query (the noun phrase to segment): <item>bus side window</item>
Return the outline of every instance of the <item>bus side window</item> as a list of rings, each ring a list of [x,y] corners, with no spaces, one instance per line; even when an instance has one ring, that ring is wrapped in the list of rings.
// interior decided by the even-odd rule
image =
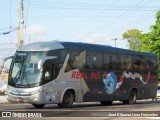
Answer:
[[[52,80],[52,75],[53,77],[52,73],[53,69],[52,68],[52,64],[46,64],[44,71],[44,82],[47,82]]]
[[[87,55],[87,63],[86,68],[97,69],[101,69],[102,67],[102,54],[100,53],[88,52]]]
[[[134,70],[139,70],[140,62],[141,61],[137,58],[139,57],[132,57],[133,67]]]
[[[109,56],[109,69],[114,70],[118,69],[117,68],[117,56],[114,54],[110,55]]]
[[[140,70],[145,70],[145,65],[146,67],[145,63],[146,65],[145,59],[142,57],[141,59]]]
[[[113,59],[111,55],[109,57],[109,69],[113,69],[112,62],[113,60],[111,59]]]
[[[84,68],[84,67],[86,63],[86,51],[80,51],[78,55],[76,56],[75,56],[73,64],[73,67],[76,68],[80,69]]]
[[[70,56],[66,67],[65,72],[72,71],[70,70],[76,69],[80,69],[84,68],[84,67],[86,63],[86,51],[82,51],[74,50],[76,51],[72,51],[68,52],[70,53]]]
[[[127,70],[131,70],[132,68],[132,61],[131,56],[127,55],[125,57],[125,69]]]
[[[125,70],[125,57],[126,56],[122,55],[120,57],[120,68],[121,70]]]
[[[137,56],[132,59],[133,61],[133,69],[136,70],[145,70],[145,65],[146,67],[145,63],[146,65],[145,58],[144,60],[143,56]]]
[[[112,60],[112,67],[115,71],[117,68],[117,56],[115,55],[113,55]]]
[[[92,68],[96,68],[97,55],[91,55],[91,60]]]
[[[61,68],[61,64],[46,64],[45,68],[44,69],[44,81],[42,82],[46,83],[52,80],[56,79],[59,74],[60,68]]]
[[[75,57],[78,53],[78,51],[74,50],[76,51],[73,51],[69,50],[69,55],[70,55],[67,65],[65,69],[65,72],[68,72],[74,69],[75,69],[73,65],[75,58]]]
[[[97,67],[96,66],[97,56],[90,53],[90,54],[87,55],[87,66],[85,67],[90,68],[92,69]]]
[[[149,62],[147,60],[146,63],[146,68],[145,66],[146,70],[150,70]]]
[[[156,60],[152,58],[153,66],[153,70],[157,70],[158,68]]]
[[[117,55],[117,70],[120,70],[121,68],[122,59],[120,58],[123,58],[119,55]]]
[[[51,78],[51,72],[49,71],[45,71],[45,80],[50,80]]]
[[[157,68],[157,64],[156,60],[155,60],[152,58],[147,58],[147,64],[149,68],[149,70],[156,70]]]
[[[86,68],[90,68],[90,56],[88,54],[86,57]]]
[[[103,64],[102,65],[104,69],[108,70],[109,68],[109,54],[105,53],[103,55]]]

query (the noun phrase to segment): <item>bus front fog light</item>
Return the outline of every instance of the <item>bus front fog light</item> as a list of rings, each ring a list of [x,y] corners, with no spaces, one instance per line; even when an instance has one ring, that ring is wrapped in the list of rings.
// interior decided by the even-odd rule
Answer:
[[[37,102],[38,100],[38,98],[34,98],[33,101],[33,102]]]

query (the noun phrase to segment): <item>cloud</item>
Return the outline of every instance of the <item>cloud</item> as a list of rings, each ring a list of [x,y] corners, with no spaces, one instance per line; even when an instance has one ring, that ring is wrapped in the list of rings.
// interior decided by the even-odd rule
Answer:
[[[127,42],[128,41],[119,39],[117,41],[113,40],[117,37],[111,37],[105,33],[101,32],[98,32],[91,34],[87,36],[81,36],[83,35],[75,36],[78,38],[73,40],[77,42],[91,43],[94,44],[108,45],[114,47],[116,46],[118,48],[122,48],[127,49],[128,47],[126,46]]]
[[[83,38],[85,40],[86,40],[87,43],[91,43],[95,44],[101,42],[106,42],[112,39],[110,38],[112,37],[110,37],[106,34],[100,32],[96,32],[98,33],[95,33]]]
[[[45,33],[45,29],[43,25],[34,25],[30,26],[27,30],[27,34],[32,35],[44,35]]]
[[[110,37],[110,36],[106,34],[101,32],[97,32],[97,33],[92,34],[86,37],[84,37],[84,41],[85,39],[87,43],[97,44],[108,45],[113,47],[117,46],[115,47],[120,48],[126,49],[129,47],[126,46],[127,42],[128,41],[119,39],[115,41],[113,37]]]
[[[29,27],[26,31],[27,38],[25,38],[29,40],[27,41],[33,42],[42,41],[46,40],[46,31],[44,26],[39,24],[35,25],[33,25]]]

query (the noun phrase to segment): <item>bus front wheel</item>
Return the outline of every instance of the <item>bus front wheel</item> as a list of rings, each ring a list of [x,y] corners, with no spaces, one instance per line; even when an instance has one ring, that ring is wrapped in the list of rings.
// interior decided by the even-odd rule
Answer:
[[[124,101],[123,100],[123,104],[135,104],[137,99],[137,94],[135,90],[133,90],[130,92],[129,99]]]
[[[34,107],[39,109],[44,107],[46,105],[44,104],[32,104]]]
[[[74,94],[70,91],[66,91],[68,92],[64,92],[66,93],[64,94],[62,103],[56,104],[61,108],[67,108],[72,107],[72,105],[74,101]]]

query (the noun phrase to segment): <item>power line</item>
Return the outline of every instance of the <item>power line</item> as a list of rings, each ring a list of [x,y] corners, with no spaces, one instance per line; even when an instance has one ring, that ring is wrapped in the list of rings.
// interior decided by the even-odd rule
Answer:
[[[72,31],[79,29],[78,30],[84,27],[84,25],[85,25],[92,21],[96,18],[102,14],[107,10],[109,9],[106,9],[104,10],[92,17],[88,20],[77,27]],[[113,5],[119,0],[115,0],[112,4],[107,7],[109,8],[113,6],[111,5]],[[103,2],[106,3],[106,2],[107,1]],[[72,32],[71,30],[70,32]]]
[[[104,7],[107,8],[105,7],[110,5],[109,4],[101,3],[95,3],[97,4],[93,3],[85,3],[73,2],[75,3],[71,2],[62,2],[48,1],[36,1],[34,2],[33,0],[30,2],[30,6],[33,7],[42,7],[47,8],[49,7],[54,9],[56,6],[62,6],[60,7],[67,6],[67,7],[74,6],[78,7],[77,6],[79,7],[80,6],[84,8],[84,7],[89,8],[89,6],[94,7],[94,8],[98,6],[100,8]],[[118,8],[116,7],[121,7],[125,8],[129,7],[129,8],[132,6],[126,5],[117,6],[119,5],[113,5],[113,7]],[[144,8],[158,8],[160,7],[158,6],[152,6],[148,7],[148,6]],[[145,7],[143,6],[136,6],[136,8],[143,8]]]
[[[0,45],[4,45],[13,44],[17,44],[15,43],[1,43]]]
[[[6,56],[10,55],[14,55],[12,54],[7,53],[9,54],[2,54],[4,53],[1,54],[0,52],[0,55],[8,55]]]
[[[92,17],[88,20],[84,22],[80,25],[77,27],[73,29],[75,30],[70,31],[72,34],[72,31],[77,30],[78,28],[78,30],[84,27],[84,25],[92,21],[96,18],[102,14],[106,11],[106,9],[102,11]],[[110,5],[107,7],[109,8],[114,4],[118,1],[117,0]],[[107,2],[106,0],[104,3],[103,1],[103,4]]]
[[[71,2],[63,2],[47,1],[39,1],[33,2],[33,0],[30,3],[30,7],[33,8],[38,8],[42,9],[40,8],[47,9],[81,9],[86,10],[86,9],[90,10],[88,9],[93,10],[127,10],[131,8],[133,6],[125,5],[114,5],[114,3],[110,9],[106,8],[106,6],[110,6],[110,4],[105,4],[106,2],[99,4],[95,3],[97,4],[91,3],[81,3],[73,2],[75,3]],[[145,6],[147,7],[137,5],[134,10],[143,11],[150,11],[159,9],[159,6]]]
[[[81,7],[38,7],[30,6],[30,8],[34,8],[45,9],[54,9],[52,8],[56,9],[60,9],[64,10],[62,9],[67,10],[90,10],[101,11],[105,10],[116,11],[121,11],[119,10],[123,11],[130,10],[129,8],[109,8],[111,9],[105,8],[95,8]],[[157,11],[158,8],[149,9],[139,8],[135,8],[134,11]]]
[[[58,18],[91,18],[95,16],[36,16],[34,17],[28,17],[31,19],[50,19],[55,18],[53,19]],[[116,15],[110,15],[108,16],[97,16],[97,18],[110,18],[115,17],[113,18],[118,17],[118,15],[114,16]],[[131,15],[127,16],[129,15],[125,16],[121,16],[124,17],[144,17],[147,15],[133,15],[135,16]],[[148,15],[149,17],[153,17],[155,15]]]
[[[12,28],[8,27],[10,28],[4,28],[0,29],[1,30],[13,29],[17,28],[19,27],[10,27]]]
[[[130,11],[125,11],[122,13],[117,17],[115,18],[117,19],[113,19],[108,22],[107,22],[102,25],[98,27],[94,30],[86,34],[81,37],[77,38],[78,39],[82,38],[89,35],[93,33],[101,30],[105,28],[104,27],[108,24],[109,24],[109,26],[113,25],[113,23],[117,22],[124,14],[129,14]],[[133,11],[133,7],[134,8],[143,2],[145,0],[142,0],[136,4],[129,9]],[[149,2],[148,0],[145,4]],[[108,27],[108,26],[107,26],[107,27]]]
[[[4,51],[7,52],[11,52],[7,49],[11,49],[9,48],[2,48],[1,47],[0,52]]]
[[[18,28],[12,30],[8,30],[10,31],[0,33],[0,35],[4,35],[9,34],[14,31],[18,30]]]
[[[119,19],[124,15],[121,15],[118,17],[119,18],[114,21],[111,21],[113,22],[109,24],[110,26],[119,21]],[[132,12],[133,11],[133,7],[134,8],[138,5],[144,1],[145,0],[143,0],[141,1],[131,8]],[[147,4],[149,4],[147,3],[151,1],[146,1],[148,2],[144,3],[144,5]],[[130,14],[128,10],[127,13],[126,11],[127,15]],[[108,26],[107,25],[107,27],[108,27]]]
[[[124,26],[117,30],[112,32],[111,35],[112,35],[125,28],[131,25],[134,25],[142,21],[147,20],[149,19],[145,19],[151,16],[147,16],[153,13],[153,12],[150,13],[144,17],[142,17],[129,24]]]

